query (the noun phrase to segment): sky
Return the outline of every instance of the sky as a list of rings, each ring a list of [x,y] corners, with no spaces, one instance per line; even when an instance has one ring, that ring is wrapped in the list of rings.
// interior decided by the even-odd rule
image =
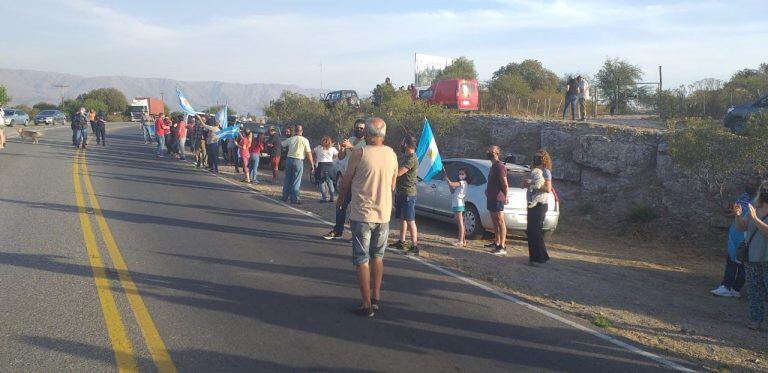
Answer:
[[[768,62],[768,23],[765,1],[711,1],[499,0],[277,1],[235,0],[195,1],[0,0],[3,17],[3,50],[0,54],[0,68],[30,69],[90,76],[113,75],[243,83],[293,83],[305,88],[350,89],[367,92],[389,75],[397,86],[412,83],[414,74],[414,52],[451,57],[466,56],[474,61],[481,81],[488,80],[495,70],[508,63],[535,58],[557,74],[578,73],[594,76],[606,58],[618,57],[641,67],[645,74],[644,81],[658,81],[658,65],[663,66],[664,87],[674,87],[706,78],[728,79],[737,69],[755,68],[762,62]]]

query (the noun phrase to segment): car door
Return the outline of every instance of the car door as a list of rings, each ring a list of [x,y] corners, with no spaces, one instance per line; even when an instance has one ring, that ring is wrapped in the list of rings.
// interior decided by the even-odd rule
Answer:
[[[434,214],[434,197],[435,191],[433,187],[431,182],[426,182],[421,178],[417,176],[417,181],[416,185],[417,191],[416,208],[417,212],[430,214]]]
[[[447,170],[447,174],[452,181],[458,181],[458,169],[461,163],[459,162],[444,162],[444,170],[437,174],[430,182],[430,186],[434,191],[434,200],[433,204],[436,215],[449,216],[453,216],[452,205],[453,195],[448,184],[444,179]]]

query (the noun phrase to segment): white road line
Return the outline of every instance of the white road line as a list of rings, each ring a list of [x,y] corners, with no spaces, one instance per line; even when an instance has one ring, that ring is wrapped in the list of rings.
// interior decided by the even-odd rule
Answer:
[[[482,283],[458,274],[443,267],[437,265],[415,256],[405,256],[439,272],[486,291],[503,299],[509,301],[576,329],[587,333],[626,350],[644,357],[677,371],[684,372],[695,372],[695,371],[658,355],[644,350],[599,331],[574,322],[540,307],[534,305]],[[212,174],[218,178],[271,201],[326,224],[333,225],[335,224],[326,220],[311,212],[296,208],[282,201],[277,200],[262,193],[217,174]],[[191,166],[191,161],[186,162]]]

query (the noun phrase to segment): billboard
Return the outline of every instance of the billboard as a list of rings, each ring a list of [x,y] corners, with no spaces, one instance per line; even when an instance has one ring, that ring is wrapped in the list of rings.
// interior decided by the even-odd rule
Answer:
[[[436,74],[447,66],[452,63],[453,58],[415,53],[415,76],[414,85],[417,87],[423,87],[431,85]]]

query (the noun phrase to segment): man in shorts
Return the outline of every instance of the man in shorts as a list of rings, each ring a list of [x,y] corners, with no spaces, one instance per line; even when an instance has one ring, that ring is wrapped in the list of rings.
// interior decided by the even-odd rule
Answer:
[[[380,118],[372,118],[366,122],[366,146],[352,152],[336,204],[338,209],[343,205],[346,195],[351,193],[351,201],[349,205],[352,240],[353,263],[356,267],[359,287],[362,300],[360,305],[350,310],[355,314],[366,317],[372,317],[378,309],[381,296],[380,290],[383,277],[383,259],[386,248],[392,204],[392,192],[395,187],[398,169],[397,158],[393,150],[384,144],[386,132],[386,123]]]
[[[487,179],[487,184],[485,193],[487,200],[487,210],[489,211],[494,227],[495,241],[485,246],[492,248],[492,253],[496,255],[506,255],[506,251],[505,246],[507,230],[504,215],[504,208],[508,203],[507,188],[508,190],[508,182],[506,172],[506,168],[499,158],[500,150],[498,146],[493,145],[488,148],[487,153],[487,158],[491,161],[491,165]]]
[[[405,250],[406,230],[410,232],[412,244],[405,254],[419,255],[417,227],[415,221],[415,210],[417,190],[416,189],[418,161],[415,151],[417,143],[414,137],[410,135],[406,135],[400,145],[401,156],[399,159],[399,165],[395,196],[395,218],[400,219],[400,239],[391,246],[400,250]]]

